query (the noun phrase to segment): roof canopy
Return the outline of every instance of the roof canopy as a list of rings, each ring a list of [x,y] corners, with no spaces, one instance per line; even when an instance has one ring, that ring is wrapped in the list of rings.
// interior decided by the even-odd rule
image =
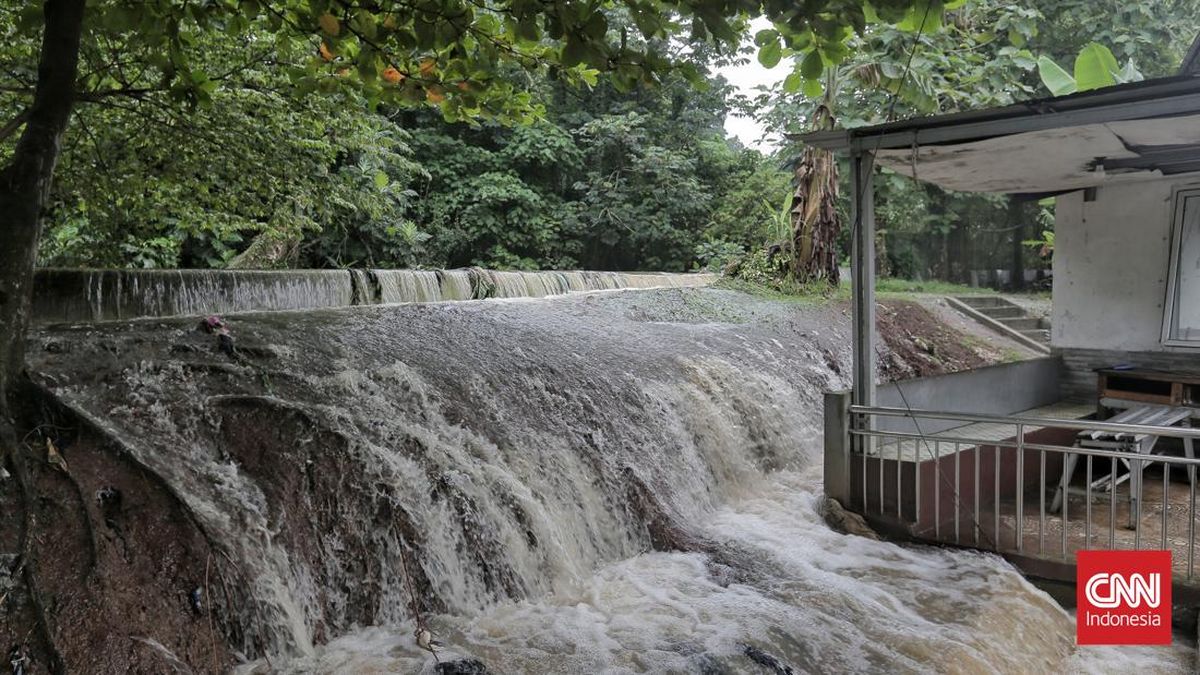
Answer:
[[[877,162],[901,173],[957,191],[1045,194],[1073,190],[1141,177],[1200,171],[1200,77],[1183,75],[1128,84],[1059,97],[1040,99],[997,108],[914,119],[868,127],[805,134],[797,137],[806,144],[834,151],[875,152]]]

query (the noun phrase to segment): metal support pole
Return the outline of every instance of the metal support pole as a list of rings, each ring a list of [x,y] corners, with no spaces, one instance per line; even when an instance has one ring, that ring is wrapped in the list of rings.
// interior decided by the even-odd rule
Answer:
[[[875,372],[876,368],[875,339],[875,228],[873,202],[874,196],[872,181],[873,154],[860,151],[851,156],[852,255],[851,259],[853,335],[853,386],[852,401],[855,405],[872,406],[876,403]]]

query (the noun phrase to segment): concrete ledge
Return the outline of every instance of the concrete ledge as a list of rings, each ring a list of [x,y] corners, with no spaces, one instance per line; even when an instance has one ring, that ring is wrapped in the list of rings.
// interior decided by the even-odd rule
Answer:
[[[707,286],[719,277],[714,274],[639,273],[584,271],[514,272],[473,268],[460,270],[308,270],[255,271],[239,270],[102,270],[38,269],[33,282],[32,315],[35,324],[82,322],[253,311],[311,309],[382,303],[431,302],[495,298],[540,297],[583,291]]]
[[[880,384],[877,389],[877,401],[880,406],[955,412],[1006,415],[1047,405],[1059,401],[1062,363],[1056,356],[999,364],[941,375]],[[879,430],[913,432],[917,431],[910,419],[885,417],[877,420],[876,425]],[[921,432],[930,434],[961,425],[961,422],[927,419],[921,421]]]

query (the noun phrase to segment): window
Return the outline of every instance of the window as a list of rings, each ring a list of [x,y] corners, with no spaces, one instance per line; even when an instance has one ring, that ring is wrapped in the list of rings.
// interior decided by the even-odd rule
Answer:
[[[1168,279],[1167,303],[1164,318],[1163,340],[1165,344],[1200,346],[1200,187],[1177,191],[1175,198],[1174,221],[1170,273]]]

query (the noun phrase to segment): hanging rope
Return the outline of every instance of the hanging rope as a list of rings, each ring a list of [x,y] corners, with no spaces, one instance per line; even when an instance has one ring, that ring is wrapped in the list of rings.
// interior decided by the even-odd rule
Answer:
[[[414,632],[414,636],[419,647],[431,653],[438,664],[440,661],[435,650],[436,643],[433,639],[432,633],[425,622],[420,611],[414,584],[410,573],[408,555],[405,547],[402,542],[400,550],[402,561],[402,569],[405,582],[410,598],[410,606],[416,627]]]

